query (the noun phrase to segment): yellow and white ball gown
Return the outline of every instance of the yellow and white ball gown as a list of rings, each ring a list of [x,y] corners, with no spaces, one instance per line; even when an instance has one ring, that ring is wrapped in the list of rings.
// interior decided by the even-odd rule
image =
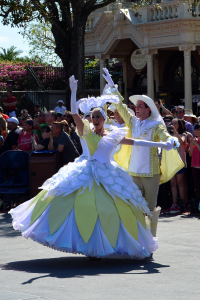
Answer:
[[[148,227],[145,222],[145,218],[143,212],[150,213],[146,202],[138,188],[133,182],[132,177],[116,163],[110,160],[113,148],[127,135],[125,129],[118,129],[114,130],[106,136],[102,137],[98,136],[90,129],[89,122],[85,119],[84,126],[83,138],[87,144],[88,150],[88,159],[77,159],[75,163],[70,163],[59,170],[59,172],[45,182],[41,188],[42,190],[36,197],[11,210],[10,213],[13,219],[13,228],[21,231],[23,236],[49,247],[58,250],[73,253],[80,253],[87,256],[100,257],[108,257],[141,259],[147,257],[157,249],[157,242],[152,236]]]

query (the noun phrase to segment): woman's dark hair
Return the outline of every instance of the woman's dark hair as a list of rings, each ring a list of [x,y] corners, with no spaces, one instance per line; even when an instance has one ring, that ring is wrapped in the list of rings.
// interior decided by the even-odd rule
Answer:
[[[76,126],[76,124],[74,120],[71,112],[66,110],[64,113],[65,115],[66,113],[69,117],[69,122],[68,123],[69,125],[72,124],[75,126]]]
[[[194,127],[194,131],[196,128],[196,130],[200,129],[200,124],[196,124]]]
[[[42,131],[44,131],[48,133],[51,131],[51,128],[47,125],[42,127]]]
[[[172,120],[178,121],[178,130],[177,130],[179,134],[181,134],[185,132],[187,130],[184,130],[184,126],[182,122],[184,120],[176,119],[171,120],[174,121]]]
[[[62,120],[61,122],[64,128],[65,125],[66,129],[66,130],[63,131],[67,132],[68,135],[70,135],[71,130],[67,121],[66,120]]]
[[[184,132],[188,132],[187,131],[185,120],[181,119],[180,121],[181,121],[183,128]]]

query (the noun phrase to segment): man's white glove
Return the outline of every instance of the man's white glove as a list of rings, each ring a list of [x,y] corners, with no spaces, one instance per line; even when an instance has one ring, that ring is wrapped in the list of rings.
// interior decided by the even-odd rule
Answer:
[[[173,147],[173,145],[169,139],[167,142],[156,142],[144,140],[140,140],[136,139],[135,141],[134,139],[134,146],[151,147],[159,147],[164,149],[168,151],[172,149]]]
[[[75,78],[73,74],[69,79],[69,81],[71,92],[71,113],[73,114],[77,114],[78,112],[78,110],[76,100],[76,96],[77,86],[78,80],[75,80]]]

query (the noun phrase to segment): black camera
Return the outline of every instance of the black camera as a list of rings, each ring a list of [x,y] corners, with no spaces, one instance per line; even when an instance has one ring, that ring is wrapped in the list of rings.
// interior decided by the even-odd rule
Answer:
[[[169,133],[169,134],[173,134],[173,126],[171,125],[167,127],[167,129]]]

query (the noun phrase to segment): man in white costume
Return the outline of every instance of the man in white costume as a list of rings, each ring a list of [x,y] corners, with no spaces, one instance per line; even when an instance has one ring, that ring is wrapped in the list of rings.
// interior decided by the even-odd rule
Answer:
[[[150,228],[153,236],[156,236],[157,224],[160,211],[159,207],[156,208],[158,191],[160,182],[163,183],[167,181],[177,173],[184,166],[178,154],[177,150],[172,149],[172,147],[176,148],[176,142],[174,138],[170,136],[163,124],[163,121],[152,99],[144,95],[136,95],[129,98],[132,103],[136,106],[136,116],[131,114],[121,101],[116,107],[121,116],[125,122],[125,126],[129,128],[127,137],[135,139],[135,140],[140,139],[155,142],[157,142],[157,146],[152,143],[152,147],[148,148],[144,146],[132,146],[122,145],[119,152],[115,154],[114,158],[118,164],[128,170],[129,174],[132,175],[134,181],[141,191],[147,202],[152,215],[149,220]],[[157,154],[157,149],[160,141],[167,142],[167,146],[163,152],[163,161],[160,166]],[[122,101],[123,99],[117,89],[117,85],[105,91],[109,94],[116,94]],[[104,69],[105,74],[104,77],[108,82],[112,81],[108,71]]]

